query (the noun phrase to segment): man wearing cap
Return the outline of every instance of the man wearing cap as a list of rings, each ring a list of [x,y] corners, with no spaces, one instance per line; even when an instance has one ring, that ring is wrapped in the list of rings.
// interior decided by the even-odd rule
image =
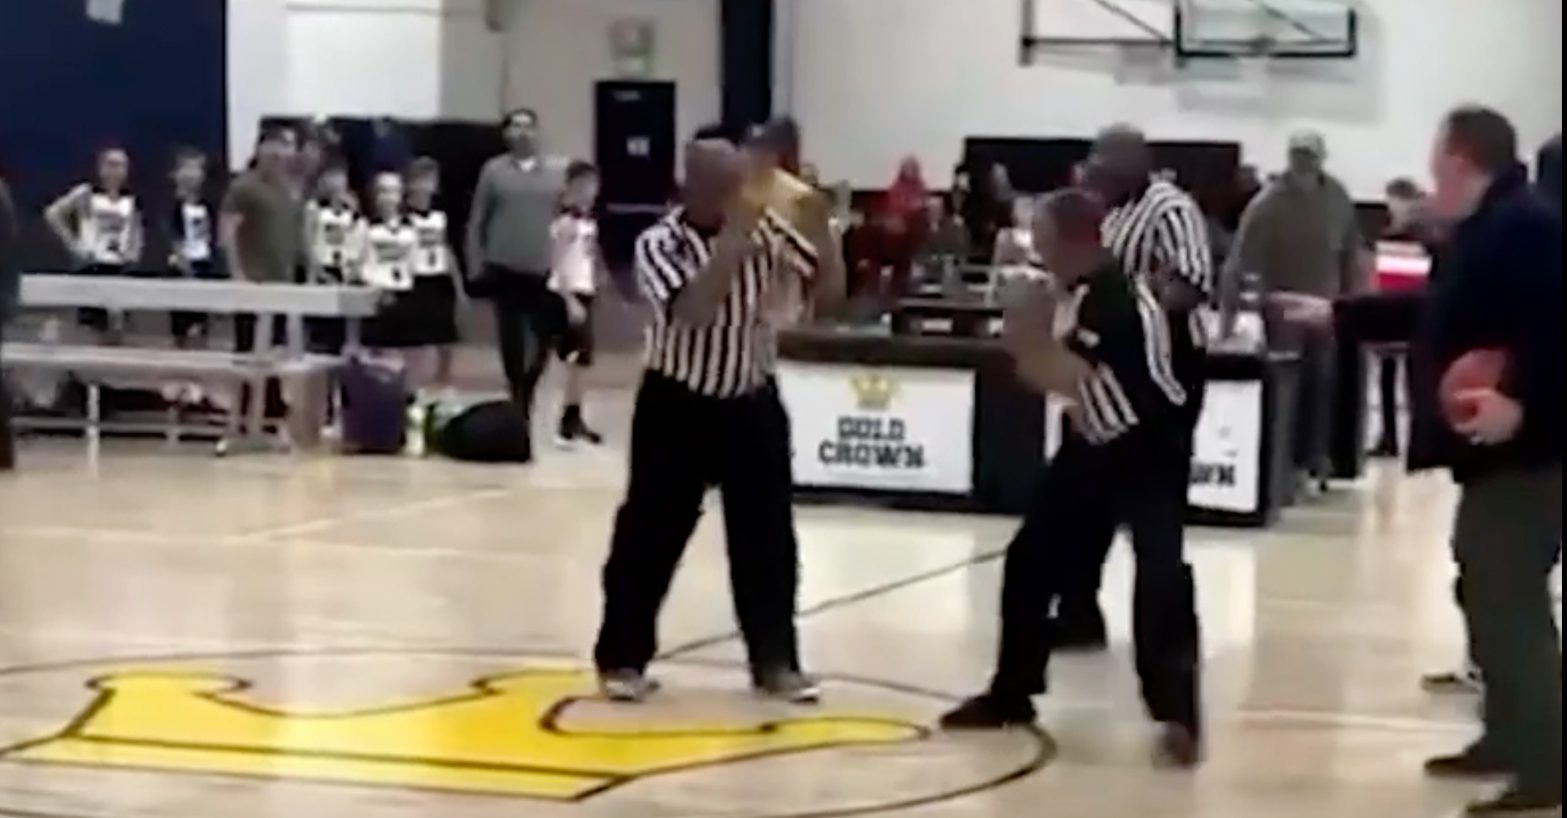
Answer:
[[[1233,316],[1243,275],[1256,275],[1265,298],[1268,341],[1272,349],[1299,353],[1303,359],[1295,463],[1320,488],[1330,474],[1329,453],[1334,387],[1333,300],[1365,288],[1366,268],[1361,259],[1361,244],[1353,200],[1343,185],[1323,168],[1327,151],[1321,135],[1305,131],[1290,138],[1287,171],[1261,192],[1245,210],[1221,279],[1221,298],[1226,316]]]

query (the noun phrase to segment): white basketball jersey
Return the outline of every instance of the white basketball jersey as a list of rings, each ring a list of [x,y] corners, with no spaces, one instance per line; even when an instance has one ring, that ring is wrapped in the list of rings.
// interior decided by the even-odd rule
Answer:
[[[431,210],[426,212],[411,212],[408,218],[417,235],[417,250],[413,267],[414,274],[418,276],[450,275],[447,233],[448,221],[445,212],[437,210]]]
[[[370,224],[365,232],[365,251],[360,273],[365,284],[382,289],[400,291],[412,288],[413,269],[418,243],[418,233],[407,220],[399,219],[391,222],[376,221]]]
[[[597,265],[598,231],[596,222],[590,218],[568,214],[557,217],[551,228],[552,248],[552,264],[549,288],[556,292],[581,295],[589,295],[595,292],[595,272]]]
[[[134,197],[126,193],[114,196],[94,190],[87,199],[79,230],[80,250],[92,263],[107,265],[125,265],[132,261],[131,254],[134,250],[134,233],[137,214]]]
[[[313,217],[314,234],[309,239],[313,260],[320,268],[343,272],[359,254],[356,238],[360,227],[360,216],[351,208],[341,204],[312,202],[310,206]]]
[[[179,205],[178,217],[180,230],[177,251],[183,260],[190,263],[201,263],[211,261],[213,252],[213,227],[210,209],[206,204],[199,202],[186,202]]]

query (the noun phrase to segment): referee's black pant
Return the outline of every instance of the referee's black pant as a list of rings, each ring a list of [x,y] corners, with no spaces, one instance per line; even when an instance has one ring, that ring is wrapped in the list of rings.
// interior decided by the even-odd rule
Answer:
[[[1204,406],[1206,379],[1204,368],[1207,353],[1190,333],[1190,313],[1171,311],[1167,316],[1172,335],[1172,363],[1176,377],[1186,394],[1187,403],[1182,414],[1185,430],[1182,450],[1176,454],[1185,465],[1166,474],[1172,482],[1172,491],[1178,491],[1184,499],[1188,490],[1193,454],[1193,437]],[[1085,536],[1093,544],[1082,567],[1082,573],[1063,595],[1058,612],[1061,630],[1072,642],[1085,635],[1103,634],[1104,621],[1099,605],[1104,567],[1115,538],[1116,527],[1107,521],[1101,529]]]
[[[1131,530],[1137,564],[1134,606],[1135,661],[1148,714],[1158,723],[1179,724],[1200,733],[1200,641],[1193,576],[1184,556],[1185,491],[1174,491],[1172,473],[1185,468],[1184,449],[1168,430],[1139,430],[1122,440],[1097,447],[1070,433],[1054,460],[1046,467],[1037,497],[1008,548],[1004,574],[1000,658],[990,692],[1000,698],[1029,697],[1046,691],[1046,672],[1053,645],[1051,608],[1102,555],[1098,536],[1126,524]]]
[[[605,603],[595,660],[600,671],[644,670],[657,651],[657,619],[677,566],[700,515],[704,494],[712,485],[721,488],[734,605],[754,674],[799,669],[794,617],[798,582],[798,551],[792,512],[791,448],[788,417],[773,384],[741,397],[707,398],[664,376],[648,371],[638,392],[632,425],[629,485],[616,519],[610,554],[603,575]]]

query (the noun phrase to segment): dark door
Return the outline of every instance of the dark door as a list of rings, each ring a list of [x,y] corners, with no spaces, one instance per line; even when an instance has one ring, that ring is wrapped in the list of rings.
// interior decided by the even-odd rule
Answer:
[[[595,157],[602,174],[601,213],[601,241],[611,269],[625,269],[629,262],[635,237],[666,211],[674,189],[676,138],[675,127],[676,87],[673,82],[600,81],[595,88]]]

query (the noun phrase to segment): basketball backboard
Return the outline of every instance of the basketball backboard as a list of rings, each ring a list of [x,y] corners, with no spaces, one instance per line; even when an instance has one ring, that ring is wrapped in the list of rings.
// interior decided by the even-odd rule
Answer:
[[[1359,44],[1359,22],[1357,12],[1344,0],[1177,0],[1174,38],[1177,56],[1183,58],[1264,56],[1274,58],[1347,58],[1357,55]]]

